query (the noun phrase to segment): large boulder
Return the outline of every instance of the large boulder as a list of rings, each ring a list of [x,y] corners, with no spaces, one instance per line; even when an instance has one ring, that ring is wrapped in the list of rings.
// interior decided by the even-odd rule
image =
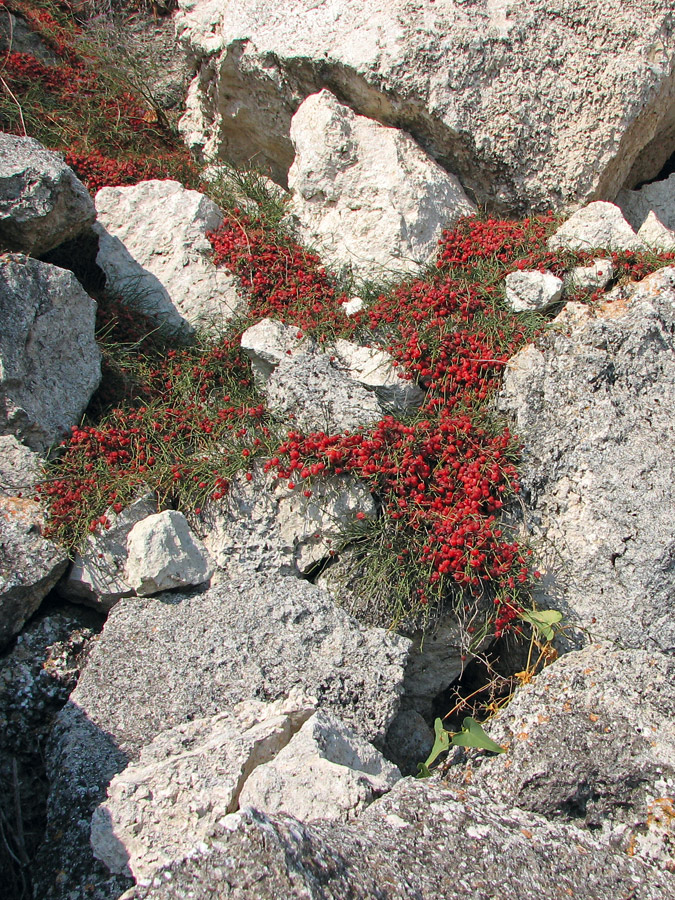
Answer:
[[[89,822],[94,808],[105,799],[106,786],[162,731],[200,717],[210,717],[250,700],[275,701],[300,688],[317,699],[319,706],[331,709],[366,739],[381,741],[398,708],[409,641],[381,629],[366,629],[335,607],[327,594],[307,582],[294,578],[253,576],[203,592],[161,594],[153,598],[124,598],[113,608],[80,681],[55,725],[48,756],[51,787],[47,836],[41,852],[39,890],[43,896],[67,897],[92,880],[98,884],[112,878],[113,887],[124,883],[124,876],[114,876],[94,861],[89,844]],[[66,874],[56,881],[59,870]]]
[[[559,0],[535,0],[509,5],[482,0],[470,4],[393,0],[336,0],[330,3],[296,0],[280,5],[274,0],[181,0],[176,27],[189,45],[198,64],[181,127],[187,142],[211,159],[221,157],[243,162],[254,158],[283,184],[293,160],[291,119],[304,99],[326,87],[358,114],[406,130],[471,192],[475,201],[495,211],[544,210],[596,199],[613,199],[619,190],[656,176],[675,147],[672,6],[659,0],[602,0],[590,7]]]
[[[13,433],[34,450],[44,450],[63,438],[79,420],[100,380],[100,353],[94,337],[96,304],[83,290],[71,272],[19,255],[8,255],[0,259],[0,370],[0,434]]]
[[[519,691],[503,713],[489,723],[490,736],[509,751],[496,757],[478,756],[466,767],[451,767],[448,774],[458,787],[469,781],[499,803],[531,811],[556,821],[562,820],[592,831],[595,837],[617,850],[675,872],[673,801],[675,789],[675,659],[659,652],[617,650],[609,645],[593,645],[578,652],[566,654]]]
[[[450,227],[460,216],[474,214],[477,208],[466,196],[457,178],[447,173],[404,132],[356,115],[350,108],[342,104],[327,90],[306,98],[292,119],[290,133],[296,156],[287,177],[293,197],[287,211],[304,244],[315,247],[325,262],[335,268],[363,278],[390,278],[417,272],[434,257],[444,227]]]
[[[541,606],[561,608],[570,627],[579,626],[583,633],[618,641],[623,646],[671,651],[675,648],[675,548],[671,514],[675,499],[675,351],[675,267],[658,270],[643,281],[614,289],[601,304],[591,307],[571,302],[537,343],[526,347],[510,362],[505,375],[501,407],[515,417],[515,429],[524,443],[521,477],[527,508],[525,522],[538,543],[543,577]]]
[[[576,212],[558,228],[548,241],[548,249],[553,250],[590,251],[598,249],[613,251],[637,251],[646,250],[646,245],[635,233],[629,223],[625,220],[619,207],[612,203],[598,201],[589,204]]]
[[[98,221],[94,227],[99,239],[97,263],[105,274],[108,286],[118,290],[128,302],[170,330],[188,332],[198,327],[219,329],[236,315],[245,312],[245,300],[240,292],[238,280],[226,270],[215,266],[212,261],[212,247],[205,234],[220,227],[224,217],[213,201],[197,191],[188,190],[176,181],[151,180],[127,187],[107,187],[100,190],[95,199]]]
[[[60,154],[47,150],[37,141],[31,138],[0,133],[0,249],[20,251],[33,256],[40,256],[62,243],[75,237],[95,221],[96,211],[92,200],[85,187],[63,160]]]
[[[33,488],[40,475],[40,458],[10,435],[0,436],[0,650],[14,636],[37,609],[43,599],[57,582],[67,565],[67,555],[63,549],[42,537],[41,528],[45,524],[41,506],[33,498]]]
[[[667,179],[646,184],[638,190],[623,190],[618,195],[617,202],[626,218],[642,240],[651,248],[668,252],[675,250],[675,174],[671,174]]]
[[[405,778],[382,799],[372,804],[354,824],[327,823],[303,824],[286,815],[267,816],[250,808],[223,819],[219,833],[188,857],[159,871],[151,883],[133,888],[120,900],[206,900],[222,894],[223,885],[232,899],[303,900],[308,897],[331,900],[379,898],[383,900],[432,900],[436,898],[524,900],[582,897],[586,900],[614,900],[618,897],[631,897],[635,900],[669,900],[675,895],[675,878],[641,861],[611,850],[585,831],[498,803],[488,794],[470,788],[452,789],[435,780],[423,782]]]

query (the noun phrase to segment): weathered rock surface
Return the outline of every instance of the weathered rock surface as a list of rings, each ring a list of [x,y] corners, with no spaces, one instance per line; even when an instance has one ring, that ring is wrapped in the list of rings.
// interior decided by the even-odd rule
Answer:
[[[206,549],[202,543],[192,532],[184,515],[176,510],[166,510],[148,516],[135,523],[127,536],[127,555],[124,573],[125,580],[139,596],[149,596],[163,591],[203,584],[209,580],[212,572]]]
[[[302,482],[289,489],[287,480],[277,481],[272,473],[265,475],[261,470],[253,470],[251,482],[241,475],[234,479],[226,497],[214,503],[207,503],[199,517],[199,528],[210,557],[221,572],[231,577],[257,572],[271,574],[295,575],[308,572],[314,565],[330,555],[335,549],[342,530],[353,524],[358,513],[369,518],[375,515],[375,504],[366,484],[348,476],[335,476],[313,480],[310,485],[311,497],[306,497],[307,484]]]
[[[241,336],[241,346],[250,360],[255,379],[260,389],[266,392],[271,380],[273,396],[278,394],[277,380],[271,377],[281,364],[283,376],[281,380],[285,384],[296,366],[308,368],[313,360],[318,361],[313,392],[320,389],[321,381],[335,382],[341,375],[343,383],[341,391],[357,391],[359,396],[364,396],[358,385],[376,394],[381,412],[378,418],[386,411],[405,412],[420,405],[424,398],[424,392],[398,372],[390,353],[376,347],[366,347],[340,338],[323,349],[295,327],[286,325],[276,320],[265,318],[246,330]],[[323,406],[328,409],[330,388],[328,383],[323,387],[327,395]],[[302,389],[304,382],[300,381],[294,390],[294,397]],[[312,402],[312,410],[321,402],[315,397]],[[369,411],[376,409],[371,402],[366,404]],[[353,410],[349,415],[358,418],[358,410]],[[356,387],[348,382],[357,382]]]
[[[540,0],[509,6],[487,0],[471,3],[429,3],[413,0],[319,3],[295,0],[281,6],[271,0],[242,0],[236,4],[197,0],[182,0],[176,22],[180,34],[188,41],[198,64],[181,127],[188,142],[211,159],[219,156],[243,163],[254,157],[283,184],[294,156],[289,132],[292,118],[304,98],[326,87],[358,114],[404,129],[472,191],[476,201],[496,211],[557,208],[581,201],[614,198],[620,189],[656,176],[674,149],[672,7],[661,0],[602,0],[591,9]]]
[[[550,272],[528,271],[519,271],[508,274],[505,279],[506,302],[515,312],[543,310],[559,301],[562,297],[563,281]]]
[[[34,450],[43,450],[64,437],[79,420],[100,380],[100,353],[94,337],[96,304],[83,290],[71,272],[18,255],[8,255],[0,260],[0,417],[0,434],[13,433]]]
[[[60,154],[47,150],[37,141],[31,138],[0,133],[0,246],[4,249],[23,252],[32,256],[40,256],[60,244],[77,236],[94,221],[96,214],[93,202],[85,187],[63,160]]]
[[[56,583],[67,566],[67,556],[64,550],[41,536],[44,520],[42,509],[32,496],[32,489],[39,476],[39,457],[24,446],[20,445],[12,435],[0,436],[0,649],[4,647],[37,609],[43,599]]]
[[[671,174],[667,179],[646,184],[638,190],[627,190],[621,191],[617,198],[617,205],[621,208],[623,215],[636,232],[643,226],[651,212],[665,228],[671,230],[675,230],[675,174]]]
[[[91,880],[103,884],[110,875],[100,864],[94,863],[89,844],[89,822],[94,808],[104,801],[106,785],[160,732],[196,718],[214,716],[250,699],[269,701],[288,696],[293,688],[302,688],[368,740],[382,740],[398,706],[409,642],[379,629],[365,629],[336,608],[326,593],[300,579],[254,577],[218,586],[206,592],[123,599],[111,610],[101,637],[71,699],[57,719],[48,756],[51,788],[48,827],[42,872],[53,872],[40,881],[41,896],[67,896]],[[58,871],[66,872],[57,886],[53,879]]]
[[[101,611],[107,611],[123,597],[132,595],[135,591],[123,576],[128,553],[127,540],[133,526],[157,512],[157,500],[151,496],[143,496],[118,513],[111,508],[105,512],[111,527],[90,535],[81,551],[77,551],[68,575],[59,585],[59,593],[67,599],[85,604]]]
[[[348,821],[353,819],[376,798],[389,791],[400,778],[400,772],[377,749],[346,726],[333,714],[320,710],[311,717],[291,740],[267,763],[255,769],[245,783],[239,798],[239,807],[251,806],[270,814],[285,812],[302,821],[329,820]]]
[[[366,278],[390,278],[417,272],[434,257],[443,228],[452,226],[462,215],[473,215],[477,208],[466,196],[457,178],[447,173],[403,131],[385,126],[356,114],[327,90],[307,97],[293,117],[289,131],[296,155],[287,177],[292,196],[287,213],[303,243],[316,248],[322,259],[335,269]]]
[[[593,291],[604,289],[614,276],[614,267],[611,259],[599,258],[594,260],[590,265],[574,267],[564,280],[566,292],[578,290]]]
[[[468,781],[502,804],[528,810],[558,821],[563,820],[592,830],[594,837],[633,857],[642,857],[675,873],[675,825],[672,814],[675,785],[675,659],[659,652],[617,650],[608,645],[594,645],[564,656],[542,672],[533,683],[521,689],[499,718],[490,721],[490,736],[509,750],[499,757],[476,756],[467,769],[451,768],[448,775],[459,785]]]
[[[544,572],[541,606],[561,608],[570,623],[588,630],[592,636],[619,641],[623,646],[671,651],[675,648],[675,552],[671,512],[675,498],[675,425],[672,414],[675,403],[675,267],[660,270],[639,283],[615,289],[597,308],[569,303],[540,343],[526,347],[512,360],[506,372],[501,407],[515,416],[515,429],[525,445],[521,478],[527,500],[526,524],[539,540]]]
[[[638,233],[638,237],[650,248],[657,251],[666,252],[671,252],[675,251],[675,230],[670,229],[665,227],[654,213],[650,210],[644,222],[640,227]]]
[[[158,868],[187,855],[211,835],[222,817],[237,810],[241,790],[256,768],[269,762],[283,749],[315,709],[317,701],[292,691],[290,697],[274,703],[244,702],[228,712],[186,723],[159,734],[141,753],[139,761],[131,764],[111,781],[106,801],[97,808],[92,818],[91,842],[94,853],[114,874],[132,874],[137,879],[147,879]]]
[[[634,251],[645,250],[646,246],[624,218],[619,207],[611,203],[597,201],[592,203],[576,212],[560,226],[548,241],[548,249],[553,250],[566,249],[588,251],[596,249],[615,251],[627,250]]]
[[[196,191],[188,190],[175,181],[150,180],[130,187],[112,187],[100,189],[95,198],[98,221],[95,226],[99,239],[97,263],[105,273],[108,285],[120,291],[128,302],[171,330],[185,331],[195,327],[221,327],[236,315],[245,311],[246,303],[239,290],[238,280],[224,269],[216,268],[211,259],[212,248],[205,234],[220,227],[223,215],[213,201]]]
[[[627,855],[615,853],[581,829],[496,803],[489,795],[466,787],[459,791],[447,788],[435,780],[421,782],[406,778],[352,824],[324,823],[305,825],[286,815],[270,817],[250,809],[224,819],[220,833],[187,859],[160,871],[150,885],[132,888],[122,900],[204,900],[213,896],[214,885],[225,885],[232,900],[248,900],[253,889],[258,900],[315,898],[319,900],[368,900],[375,897],[385,900],[429,900],[449,895],[464,900],[493,896],[505,900],[540,900],[576,896],[591,900],[613,900],[625,893],[637,900],[663,900],[675,896],[674,877]]]

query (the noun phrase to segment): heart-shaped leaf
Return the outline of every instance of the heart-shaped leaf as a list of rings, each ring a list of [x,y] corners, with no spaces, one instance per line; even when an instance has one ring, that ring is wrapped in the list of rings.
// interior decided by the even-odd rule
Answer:
[[[553,626],[558,624],[562,620],[563,616],[561,612],[557,610],[529,610],[520,613],[520,618],[530,624],[548,641],[552,641],[555,635]]]
[[[471,717],[466,717],[463,721],[463,730],[452,737],[451,743],[456,746],[476,748],[484,749],[496,753],[501,753],[505,752],[503,748],[487,736],[479,723]]]

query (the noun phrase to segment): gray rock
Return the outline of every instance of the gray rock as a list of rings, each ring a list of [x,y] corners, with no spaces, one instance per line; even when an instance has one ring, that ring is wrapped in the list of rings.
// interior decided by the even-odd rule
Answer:
[[[192,532],[184,515],[176,510],[166,510],[147,516],[134,524],[127,536],[127,555],[124,572],[124,579],[139,596],[149,596],[163,591],[202,584],[208,581],[212,572],[206,549],[198,538]]]
[[[278,417],[289,422],[291,426],[307,432],[322,431],[329,435],[369,426],[380,420],[385,413],[376,395],[361,384],[343,373],[337,363],[326,354],[312,354],[306,353],[282,359],[269,378],[264,389],[268,407]]]
[[[314,247],[329,266],[364,278],[387,278],[416,273],[435,256],[443,228],[452,226],[462,215],[475,215],[476,207],[466,196],[457,178],[447,173],[403,130],[387,127],[355,113],[326,90],[306,98],[293,117],[289,131],[296,154],[287,179],[292,196],[288,209],[288,215],[304,244]]]
[[[60,154],[47,150],[35,139],[0,133],[0,244],[5,249],[24,252],[32,256],[38,256],[75,237],[95,221],[96,213],[93,202],[86,189],[65,162]]]
[[[99,250],[96,261],[105,274],[108,285],[121,292],[127,302],[170,330],[189,332],[195,328],[222,327],[236,315],[245,312],[246,303],[239,289],[239,281],[225,269],[216,267],[212,261],[212,247],[205,234],[220,227],[224,217],[214,202],[199,192],[186,189],[176,181],[149,180],[133,186],[102,188],[95,197],[98,220],[95,230],[99,238]]]
[[[296,735],[268,762],[256,768],[245,782],[239,797],[240,808],[250,806],[269,814],[285,812],[302,821],[328,820],[347,821],[354,819],[375,799],[390,790],[401,776],[396,766],[386,760],[378,750],[341,722],[338,717],[322,709],[308,719]]]
[[[375,393],[383,409],[403,413],[420,406],[424,399],[424,392],[413,382],[404,378],[395,365],[390,353],[375,347],[365,347],[339,338],[334,344],[330,345],[326,352],[335,358],[334,362],[350,377]]]
[[[576,212],[549,238],[548,247],[551,250],[567,249],[575,251],[589,251],[599,249],[614,251],[628,250],[633,251],[645,250],[646,246],[623,217],[620,209],[614,204],[598,201],[589,204]]]
[[[302,353],[313,353],[316,349],[314,341],[304,336],[297,327],[286,325],[276,319],[264,318],[244,331],[241,337],[241,348],[250,360],[256,384],[262,388],[274,370],[285,356],[295,356]]]
[[[43,63],[49,65],[59,64],[59,59],[53,51],[49,49],[36,33],[30,29],[26,22],[22,17],[13,14],[6,8],[0,17],[0,50],[7,52],[22,53],[30,54]]]
[[[575,896],[590,900],[613,900],[624,895],[640,900],[671,900],[675,895],[675,878],[625,854],[614,853],[583,830],[494,802],[490,795],[470,789],[452,790],[433,780],[422,782],[407,778],[374,804],[354,824],[320,823],[305,825],[286,815],[270,817],[250,809],[224,819],[221,832],[187,859],[158,872],[152,883],[131,889],[121,900],[207,900],[225,884],[231,900],[248,900],[254,891],[257,900],[299,900],[310,897],[320,900],[368,900],[376,897],[385,900],[426,900],[445,895],[467,900],[498,897],[502,900],[537,900]]]
[[[523,687],[501,715],[490,721],[489,735],[509,751],[497,757],[477,756],[467,770],[451,768],[448,774],[458,786],[468,781],[503,805],[516,807],[592,830],[593,836],[617,850],[675,872],[675,849],[672,842],[672,800],[675,790],[675,659],[657,652],[617,650],[608,645],[596,645],[565,655],[543,671],[530,685]]]
[[[549,272],[529,271],[519,271],[508,274],[505,279],[506,299],[507,305],[516,312],[543,310],[559,301],[562,297],[563,281]]]
[[[19,444],[14,436],[0,436],[0,649],[6,645],[38,608],[43,599],[56,583],[67,566],[67,555],[63,549],[42,537],[41,529],[45,523],[41,505],[33,499],[32,489],[39,476],[40,458],[27,448]]]
[[[91,843],[94,853],[114,874],[131,874],[138,880],[146,879],[162,866],[185,856],[211,835],[222,817],[237,810],[240,793],[254,771],[274,758],[287,744],[316,708],[316,701],[293,692],[291,697],[269,704],[257,702],[242,703],[229,712],[183,724],[160,734],[142,751],[138,762],[132,763],[110,782],[106,801],[94,811],[91,828]]]
[[[592,7],[545,0],[510,5],[484,0],[468,3],[413,3],[409,0],[315,3],[293,0],[281,6],[274,0],[240,0],[233,6],[202,0],[181,0],[175,25],[193,52],[197,72],[187,96],[187,112],[180,125],[187,142],[210,159],[225,158],[244,163],[253,158],[283,184],[293,159],[290,131],[291,118],[305,98],[326,87],[358,114],[407,131],[470,191],[477,202],[494,211],[514,211],[518,208],[557,209],[599,198],[613,199],[620,189],[656,176],[672,152],[672,8],[660,0],[599,0]]]
[[[0,433],[13,433],[34,450],[43,450],[64,437],[79,420],[100,380],[100,353],[94,337],[96,304],[84,291],[71,272],[18,255],[8,255],[0,260],[0,319],[3,324],[0,334]]]
[[[256,577],[218,586],[206,592],[123,599],[113,608],[70,702],[59,715],[48,754],[51,789],[46,852],[62,861],[41,884],[42,895],[66,897],[90,881],[104,885],[110,874],[93,860],[89,842],[89,822],[94,808],[105,800],[106,785],[160,732],[199,717],[210,717],[251,699],[269,701],[288,696],[293,688],[304,689],[368,740],[382,740],[397,711],[409,642],[379,629],[364,629],[334,606],[328,595],[304,580]],[[65,873],[57,883],[52,879],[59,869]]]
[[[67,576],[59,585],[59,593],[67,599],[85,604],[101,611],[108,611],[123,597],[132,595],[134,591],[124,578],[124,570],[127,558],[127,538],[135,525],[157,511],[157,500],[151,495],[144,495],[117,514],[111,507],[105,512],[111,528],[101,530],[89,536],[81,550],[76,552],[72,566]]]
[[[205,546],[218,569],[231,577],[252,572],[291,575],[306,573],[335,550],[345,529],[354,524],[358,513],[371,519],[376,513],[375,503],[366,484],[349,476],[318,477],[306,482],[302,480],[289,490],[287,480],[277,480],[273,473],[265,474],[259,469],[253,469],[251,482],[241,474],[234,478],[226,497],[220,501],[207,503],[200,514],[197,526],[202,533]],[[304,495],[309,488],[311,497]]]
[[[637,231],[644,225],[651,212],[666,229],[675,230],[675,174],[671,174],[668,178],[643,185],[639,190],[625,190],[620,192],[616,201],[630,225]]]
[[[619,641],[623,646],[671,651],[675,648],[675,552],[671,512],[675,498],[675,437],[672,411],[675,406],[675,267],[658,271],[641,282],[614,289],[596,308],[569,303],[541,341],[524,349],[508,364],[500,407],[514,416],[516,432],[525,444],[521,477],[527,505],[526,524],[539,545],[539,566],[545,575],[540,598],[541,606],[561,608],[570,627],[579,626],[597,638]]]
[[[425,762],[431,751],[434,741],[434,734],[422,715],[414,709],[406,708],[399,711],[388,732],[385,747],[385,752],[388,758],[395,762],[403,774],[418,774],[418,764]]]

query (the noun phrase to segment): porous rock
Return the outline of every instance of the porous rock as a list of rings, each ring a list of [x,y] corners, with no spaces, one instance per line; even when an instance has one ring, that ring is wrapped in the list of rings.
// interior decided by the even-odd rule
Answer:
[[[263,387],[271,374],[285,356],[292,356],[301,353],[315,352],[316,348],[313,339],[304,336],[300,329],[269,318],[264,318],[243,332],[240,342],[243,351],[250,360],[255,380],[259,387]]]
[[[624,218],[619,207],[611,203],[599,201],[589,204],[576,212],[560,226],[548,241],[548,250],[558,250],[589,251],[597,249],[603,249],[611,251],[637,251],[644,250],[646,246]]]
[[[563,820],[592,831],[595,836],[616,850],[652,862],[674,873],[675,869],[675,826],[672,814],[675,776],[675,659],[662,653],[637,650],[620,650],[608,645],[595,645],[562,656],[520,691],[499,717],[490,721],[489,736],[507,748],[507,753],[496,757],[478,756],[465,768],[450,768],[448,775],[458,786],[468,780],[500,803],[529,810],[555,821]]]
[[[638,231],[638,235],[650,249],[662,252],[671,252],[675,251],[675,230],[665,227],[653,211],[650,211]]]
[[[51,788],[45,855],[54,857],[52,866],[44,865],[40,889],[44,895],[65,896],[91,882],[119,884],[123,876],[111,876],[107,869],[94,861],[89,842],[89,824],[94,808],[104,801],[107,784],[160,732],[193,719],[217,715],[248,699],[271,701],[288,696],[293,688],[302,688],[368,740],[382,740],[398,707],[409,642],[379,629],[365,629],[335,607],[327,593],[297,578],[255,576],[196,593],[122,599],[111,611],[102,634],[74,693],[57,720],[47,755]],[[66,873],[55,881],[58,871]]]
[[[496,212],[513,212],[527,207],[544,211],[600,198],[613,199],[620,189],[656,176],[674,149],[673,104],[672,8],[661,0],[601,0],[591,8],[556,0],[536,0],[510,5],[489,0],[467,3],[429,3],[418,0],[336,0],[330,3],[291,0],[281,6],[274,0],[241,0],[235,4],[200,0],[181,0],[176,25],[195,57],[197,72],[189,91],[181,129],[188,143],[210,159],[221,157],[244,163],[254,158],[282,184],[293,161],[290,121],[304,99],[325,87],[358,114],[407,131],[471,191],[476,202]]]
[[[98,220],[95,227],[99,240],[98,265],[105,273],[108,286],[120,292],[127,302],[170,330],[185,332],[197,327],[221,328],[236,315],[244,312],[246,305],[236,278],[224,269],[215,267],[211,259],[212,247],[206,235],[221,226],[223,215],[213,201],[197,191],[188,190],[176,181],[151,180],[127,187],[107,187],[100,190],[95,199]]]
[[[44,524],[44,517],[40,504],[33,499],[33,488],[39,476],[40,458],[10,435],[0,436],[0,648],[4,647],[37,609],[43,599],[56,583],[67,565],[67,555],[63,549],[42,537],[41,529]]]
[[[568,625],[584,628],[591,636],[619,641],[623,646],[670,651],[675,647],[675,572],[671,509],[675,500],[675,437],[672,410],[675,406],[675,267],[661,269],[641,282],[614,289],[596,308],[570,303],[541,340],[518,353],[507,367],[500,407],[514,416],[516,431],[524,443],[521,477],[527,509],[525,523],[538,544],[543,580],[540,599],[543,608],[555,606],[564,612]],[[579,632],[577,641],[588,640]]]
[[[365,519],[375,516],[375,503],[366,484],[354,478],[344,475],[313,479],[288,487],[288,481],[276,479],[273,473],[266,474],[259,469],[252,469],[250,482],[243,474],[235,476],[225,499],[205,504],[199,518],[199,529],[211,558],[222,573],[232,576],[255,572],[291,575],[309,572],[312,567],[335,551],[342,531],[355,523],[358,513]],[[309,486],[310,496],[304,496]]]
[[[32,138],[0,133],[0,243],[4,249],[23,252],[32,256],[40,256],[62,243],[75,237],[95,221],[96,213],[92,199],[84,186],[58,153],[47,150],[37,141]]]
[[[184,515],[176,510],[167,510],[147,516],[136,523],[127,534],[127,554],[124,571],[124,579],[139,596],[147,596],[167,590],[202,584],[210,578],[212,572],[206,549],[198,538],[192,532]]]
[[[101,611],[107,611],[123,597],[132,595],[135,591],[123,576],[127,558],[127,540],[133,526],[157,512],[157,500],[149,494],[138,499],[117,514],[111,507],[106,513],[110,527],[89,535],[83,547],[76,552],[70,571],[59,585],[59,593],[67,599],[85,604]]]
[[[285,812],[302,821],[327,820],[350,821],[377,797],[387,792],[400,778],[400,771],[373,746],[341,722],[338,717],[321,709],[308,719],[296,735],[267,763],[255,769],[245,783],[239,798],[240,807],[250,806],[267,813]]]
[[[184,724],[160,733],[141,753],[140,758],[113,779],[108,789],[106,801],[95,810],[91,826],[91,842],[94,853],[114,874],[131,874],[137,879],[147,879],[156,869],[188,854],[212,834],[217,822],[224,816],[237,810],[241,790],[256,768],[265,765],[279,753],[312,714],[317,701],[293,690],[290,696],[274,703],[243,702],[230,711]]]
[[[44,450],[64,437],[79,420],[100,380],[100,353],[94,337],[96,304],[84,291],[70,272],[20,255],[8,255],[0,260],[0,318],[3,324],[0,334],[0,433],[12,433],[34,450]]]
[[[543,310],[559,301],[562,297],[563,281],[550,272],[528,271],[519,271],[508,274],[505,279],[506,301],[507,305],[516,312]]]
[[[120,900],[204,900],[213,896],[213,885],[227,883],[231,898],[249,898],[252,883],[258,900],[300,900],[309,896],[329,900],[380,898],[384,900],[427,900],[444,895],[470,900],[482,895],[507,900],[535,900],[576,896],[591,900],[614,900],[623,893],[640,900],[661,900],[674,896],[674,877],[628,855],[615,853],[587,833],[564,822],[551,822],[535,814],[497,804],[489,794],[470,789],[454,790],[435,780],[404,779],[382,798],[371,805],[354,824],[326,823],[303,824],[286,815],[269,816],[251,809],[236,813],[224,820],[219,834],[186,859],[159,871],[151,884],[134,887]]]
[[[307,98],[294,115],[289,129],[296,156],[287,177],[292,196],[287,215],[304,243],[315,248],[325,262],[334,268],[367,278],[392,277],[418,272],[435,254],[442,229],[455,223],[460,216],[476,213],[476,207],[466,196],[457,178],[447,173],[404,132],[356,115],[349,107],[342,104],[326,89]]]

